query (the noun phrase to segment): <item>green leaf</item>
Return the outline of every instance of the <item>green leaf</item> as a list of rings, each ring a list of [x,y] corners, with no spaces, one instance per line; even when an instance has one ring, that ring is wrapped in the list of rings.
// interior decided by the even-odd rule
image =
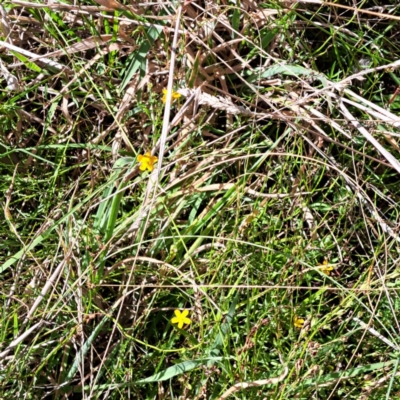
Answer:
[[[318,72],[309,69],[298,65],[285,64],[287,65],[274,65],[268,68],[262,72],[251,75],[247,80],[250,83],[258,80],[263,79],[269,78],[275,75],[299,76],[302,75],[309,76],[318,74]]]
[[[147,54],[150,50],[154,42],[160,34],[162,30],[156,27],[150,27],[145,34],[146,38],[144,42],[143,42],[131,61],[131,62],[126,71],[125,75],[121,84],[120,89],[122,91],[130,81],[133,76],[137,71],[140,67],[144,72],[145,70],[146,60]]]
[[[189,88],[193,88],[197,77],[198,76],[199,62],[201,53],[199,50],[196,55],[192,70],[190,74],[190,76],[188,80],[188,86]]]
[[[151,376],[147,378],[136,381],[137,385],[138,384],[157,382],[164,381],[185,373],[194,369],[201,365],[205,365],[210,361],[221,361],[226,357],[207,357],[209,358],[195,360],[187,361],[177,364]]]
[[[240,30],[240,21],[242,14],[241,10],[238,6],[237,8],[234,8],[231,21],[232,29],[232,39],[233,39],[237,36],[233,31],[233,30],[238,31]]]
[[[35,72],[41,73],[42,71],[42,70],[38,65],[33,62],[29,61],[29,59],[21,54],[17,52],[10,50],[11,53],[22,62],[23,62],[25,66]]]
[[[237,291],[235,298],[234,298],[232,304],[231,302],[230,308],[225,318],[225,322],[220,325],[219,331],[216,337],[214,342],[211,346],[211,350],[218,350],[222,349],[224,340],[224,338],[229,336],[230,327],[233,321],[235,313],[236,313],[236,306],[239,299],[239,294]]]
[[[389,360],[391,361],[377,363],[373,364],[365,365],[349,369],[346,371],[339,372],[335,372],[315,378],[307,379],[303,381],[299,387],[304,388],[309,386],[313,386],[336,382],[340,379],[341,380],[348,379],[368,373],[375,371],[382,371],[386,368],[393,366],[397,360]]]

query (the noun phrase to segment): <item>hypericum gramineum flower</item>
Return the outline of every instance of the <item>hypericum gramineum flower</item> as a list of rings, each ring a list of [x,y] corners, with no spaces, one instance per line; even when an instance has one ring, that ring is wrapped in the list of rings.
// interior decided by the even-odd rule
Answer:
[[[319,266],[321,271],[324,273],[329,276],[331,271],[335,268],[331,267],[333,266],[328,264],[328,260],[326,258],[323,262],[323,264]]]
[[[184,310],[181,312],[180,310],[176,310],[174,311],[175,317],[172,318],[171,321],[173,324],[177,324],[179,329],[182,329],[184,324],[188,325],[191,323],[191,319],[189,317],[188,319],[189,312],[188,310]]]
[[[163,89],[162,91],[163,93],[162,102],[165,104],[167,100],[168,89]],[[177,92],[172,91],[172,101],[181,97],[181,96],[182,95]]]
[[[154,164],[156,163],[158,159],[156,156],[152,156],[150,152],[150,150],[143,155],[138,155],[138,157],[137,159],[140,164],[139,170],[140,169],[141,171],[145,171],[146,169],[151,172],[154,168]]]
[[[293,322],[295,327],[301,329],[303,326],[305,322],[306,321],[302,318],[297,316],[295,316]]]

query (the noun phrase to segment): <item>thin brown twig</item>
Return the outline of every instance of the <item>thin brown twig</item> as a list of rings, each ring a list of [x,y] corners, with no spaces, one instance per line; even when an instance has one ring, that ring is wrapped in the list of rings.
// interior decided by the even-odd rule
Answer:
[[[252,387],[257,387],[274,384],[281,382],[285,379],[288,374],[289,370],[285,364],[284,371],[280,375],[275,377],[266,379],[258,380],[250,382],[241,382],[237,383],[231,387],[220,396],[217,400],[224,400],[233,394],[241,390],[246,389]]]
[[[354,12],[359,13],[380,17],[385,19],[389,19],[396,20],[400,21],[400,17],[392,15],[366,10],[349,6],[339,4],[335,3],[327,2],[316,0],[298,0],[297,2],[299,3],[314,4],[322,6],[330,6],[332,7],[339,8],[351,11],[356,11]]]

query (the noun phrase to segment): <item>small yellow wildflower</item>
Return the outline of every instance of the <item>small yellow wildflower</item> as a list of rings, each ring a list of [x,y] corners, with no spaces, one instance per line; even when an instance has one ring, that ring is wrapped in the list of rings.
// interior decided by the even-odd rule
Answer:
[[[150,150],[143,155],[139,155],[137,159],[140,164],[140,167],[139,167],[141,171],[149,170],[150,172],[153,171],[154,167],[154,165],[157,161],[159,159],[155,156],[152,156],[150,152]]]
[[[172,318],[171,321],[174,324],[178,324],[178,328],[181,329],[182,329],[184,324],[188,325],[191,323],[191,319],[188,318],[189,312],[188,310],[183,310],[182,312],[178,310],[176,310],[174,311],[175,317]]]
[[[167,100],[168,89],[163,89],[162,91],[163,93],[162,102],[165,104]],[[182,96],[178,92],[172,91],[172,101],[176,99],[178,99]]]
[[[294,318],[294,326],[297,328],[301,329],[303,326],[305,322],[305,320],[303,318],[296,316]]]
[[[320,264],[320,268],[322,272],[329,276],[331,271],[334,269],[331,265],[328,264],[328,260],[326,258],[321,266]]]

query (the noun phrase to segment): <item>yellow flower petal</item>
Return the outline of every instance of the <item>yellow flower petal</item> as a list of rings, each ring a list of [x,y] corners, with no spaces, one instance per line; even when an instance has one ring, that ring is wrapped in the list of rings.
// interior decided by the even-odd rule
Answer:
[[[162,98],[162,102],[165,104],[167,100],[168,90],[164,88],[165,89],[162,89],[163,96]],[[175,100],[180,98],[181,96],[181,94],[177,92],[172,91],[172,95],[171,96],[172,100]]]
[[[185,324],[188,325],[192,322],[191,321],[190,318],[187,317],[189,313],[189,311],[187,310],[185,310],[182,312],[178,310],[176,310],[174,311],[175,317],[172,318],[171,321],[174,324],[178,324],[178,328],[181,329],[182,329]]]
[[[295,327],[298,328],[302,328],[305,322],[305,320],[304,319],[297,316],[294,317],[294,322],[293,322]]]
[[[156,163],[158,159],[156,156],[152,156],[150,151],[148,151],[143,155],[139,155],[137,159],[140,164],[140,167],[139,167],[141,171],[149,170],[150,172],[153,171],[154,167],[154,163]]]
[[[327,275],[329,276],[331,271],[333,271],[334,268],[330,264],[329,266],[328,261],[329,260],[325,259],[322,264],[323,265],[319,265],[321,271]]]

